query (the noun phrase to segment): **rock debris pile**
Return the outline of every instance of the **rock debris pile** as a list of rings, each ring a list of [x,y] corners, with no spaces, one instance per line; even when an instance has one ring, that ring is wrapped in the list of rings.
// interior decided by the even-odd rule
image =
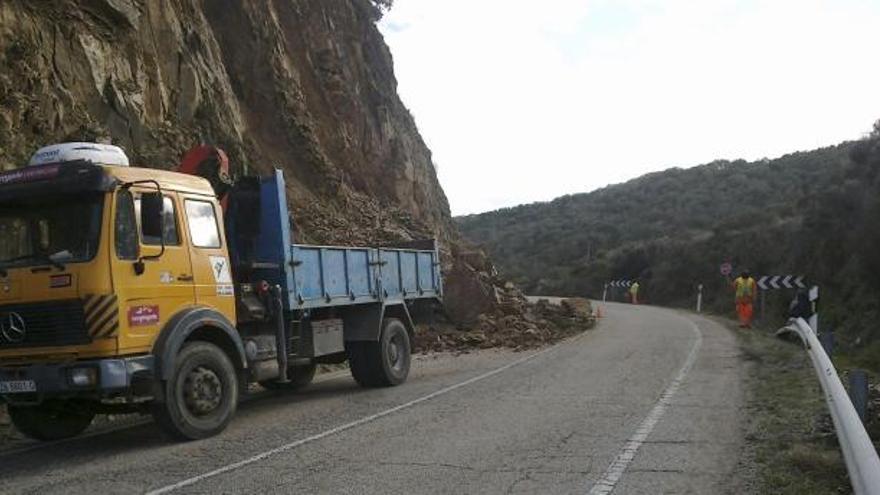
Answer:
[[[592,327],[596,323],[589,300],[580,298],[563,299],[557,304],[551,304],[549,300],[539,300],[535,303],[530,303],[525,296],[513,283],[503,280],[483,252],[478,250],[455,253],[456,262],[446,277],[446,299],[445,306],[460,318],[457,325],[446,323],[423,325],[417,330],[415,348],[420,351],[457,351],[495,347],[503,347],[521,350],[537,347],[560,340]]]

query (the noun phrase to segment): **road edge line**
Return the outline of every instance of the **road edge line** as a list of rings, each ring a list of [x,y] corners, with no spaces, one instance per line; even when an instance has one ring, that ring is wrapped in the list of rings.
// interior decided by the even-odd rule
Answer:
[[[640,448],[664,414],[696,361],[703,339],[702,332],[693,320],[679,316],[690,324],[696,338],[681,368],[657,400],[651,410],[606,469],[601,478],[590,488],[588,495],[608,495],[613,491]]]
[[[588,332],[584,331],[573,338],[563,340],[551,346],[464,381],[451,385],[407,402],[361,418],[299,440],[288,443],[242,460],[184,480],[146,492],[146,495],[159,495],[175,491],[221,474],[227,473],[301,446],[371,422],[412,407],[421,403],[493,376],[516,366],[520,365],[557,348],[562,344],[572,342]]]

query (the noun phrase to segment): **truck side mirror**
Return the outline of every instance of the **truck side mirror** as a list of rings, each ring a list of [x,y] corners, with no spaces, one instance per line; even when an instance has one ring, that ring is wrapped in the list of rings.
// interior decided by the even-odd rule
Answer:
[[[158,254],[152,255],[142,255],[134,264],[134,270],[137,275],[142,275],[145,270],[144,260],[149,259],[157,259],[161,258],[165,251],[164,226],[164,198],[161,190],[157,192],[152,192],[142,193],[140,201],[141,206],[140,211],[141,232],[143,238],[155,238],[160,240],[160,250]]]
[[[156,191],[140,193],[140,211],[139,216],[142,238],[153,237],[159,239],[161,248],[157,255],[140,255],[133,265],[136,275],[142,275],[145,270],[144,259],[159,259],[165,253],[164,224],[164,198],[160,184],[155,179],[143,180],[124,183],[120,187],[127,192],[133,185],[147,183],[155,185]]]
[[[162,194],[158,192],[148,192],[141,195],[140,219],[142,235],[145,237],[154,237],[159,239],[163,239],[163,208],[164,200]]]

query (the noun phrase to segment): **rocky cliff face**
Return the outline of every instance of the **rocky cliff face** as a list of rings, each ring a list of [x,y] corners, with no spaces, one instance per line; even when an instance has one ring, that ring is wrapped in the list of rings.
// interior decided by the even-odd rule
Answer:
[[[226,149],[237,172],[263,172],[274,166],[283,168],[289,183],[298,241],[341,243],[387,242],[434,236],[448,243],[456,238],[446,198],[438,183],[430,155],[409,113],[397,96],[391,56],[374,22],[378,13],[369,0],[318,0],[243,2],[236,0],[173,0],[158,2],[138,0],[6,0],[0,4],[0,166],[8,168],[22,165],[37,146],[59,141],[105,139],[124,147],[136,165],[172,168],[186,149],[203,141]]]
[[[411,116],[397,95],[391,55],[375,25],[379,12],[370,0],[282,0],[253,2],[234,0],[5,0],[0,3],[0,169],[22,166],[37,147],[60,141],[99,140],[123,146],[135,165],[173,169],[185,151],[198,143],[216,144],[227,151],[235,173],[261,173],[277,166],[285,171],[297,242],[352,244],[387,243],[437,237],[443,254],[448,313],[456,323],[476,323],[478,314],[488,312],[503,302],[484,262],[468,263],[475,253],[462,246],[430,156]]]

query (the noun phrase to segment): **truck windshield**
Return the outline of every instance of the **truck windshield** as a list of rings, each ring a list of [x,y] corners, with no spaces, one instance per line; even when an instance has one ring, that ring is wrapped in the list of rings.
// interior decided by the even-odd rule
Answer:
[[[0,202],[0,269],[12,267],[53,264],[58,266],[65,263],[87,261],[93,258],[98,248],[103,201],[103,195],[99,193],[72,196],[68,195],[33,199],[11,203]]]

